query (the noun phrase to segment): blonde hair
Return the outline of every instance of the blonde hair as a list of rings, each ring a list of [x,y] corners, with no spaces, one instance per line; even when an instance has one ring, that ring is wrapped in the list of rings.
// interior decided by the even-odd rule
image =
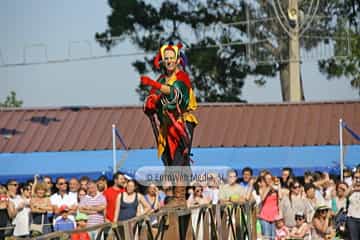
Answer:
[[[37,183],[34,188],[34,193],[35,193],[39,190],[44,190],[46,192],[48,189],[47,185],[43,182],[39,183]]]
[[[0,194],[7,194],[7,188],[1,185],[0,186]]]

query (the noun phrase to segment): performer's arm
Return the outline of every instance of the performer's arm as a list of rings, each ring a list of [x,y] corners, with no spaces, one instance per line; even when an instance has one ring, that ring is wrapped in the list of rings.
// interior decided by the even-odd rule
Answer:
[[[168,85],[162,84],[146,76],[142,76],[141,79],[141,84],[147,86],[151,86],[153,89],[160,90],[160,92],[166,95],[170,95],[171,91],[171,89]]]

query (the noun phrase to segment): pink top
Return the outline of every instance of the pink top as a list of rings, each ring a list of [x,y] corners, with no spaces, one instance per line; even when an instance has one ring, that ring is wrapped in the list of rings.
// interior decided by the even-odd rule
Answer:
[[[279,240],[284,239],[287,237],[288,237],[289,233],[289,231],[287,227],[285,226],[281,227],[283,228],[277,229],[275,231],[276,235],[275,240]]]
[[[265,201],[263,201],[261,211],[259,217],[261,219],[272,223],[279,214],[278,201],[278,197],[277,193],[274,192],[265,198]]]

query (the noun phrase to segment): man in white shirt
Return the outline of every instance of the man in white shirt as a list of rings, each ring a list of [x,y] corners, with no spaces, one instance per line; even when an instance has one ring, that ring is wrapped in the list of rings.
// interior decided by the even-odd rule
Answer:
[[[67,183],[65,178],[63,177],[59,177],[56,181],[56,187],[58,191],[52,195],[51,194],[50,200],[54,210],[54,220],[56,220],[56,218],[60,216],[60,207],[66,205],[69,209],[69,219],[75,221],[74,215],[76,214],[77,208],[77,201],[74,197],[70,196],[67,190]]]

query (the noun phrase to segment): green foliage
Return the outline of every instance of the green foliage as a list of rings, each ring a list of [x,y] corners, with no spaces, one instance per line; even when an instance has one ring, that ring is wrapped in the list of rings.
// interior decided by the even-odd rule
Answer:
[[[338,7],[339,11],[338,10],[339,15],[343,15],[347,17],[345,22],[342,18],[337,18],[336,25],[334,29],[335,43],[335,56],[344,56],[340,58],[333,58],[322,60],[318,63],[320,71],[326,75],[328,79],[338,78],[343,76],[349,78],[352,87],[358,89],[360,96],[360,44],[359,19],[357,15],[360,10],[360,2],[354,0],[350,1],[346,1]],[[349,39],[345,38],[347,35]]]
[[[328,79],[337,78],[344,76],[351,79],[351,86],[359,90],[359,96],[360,94],[360,35],[354,33],[352,34],[351,49],[351,55],[347,56],[343,58],[333,58],[325,60],[319,61],[319,65],[320,71],[326,75]],[[344,44],[340,41],[336,43],[336,48],[342,49],[342,44]]]
[[[22,100],[18,100],[16,97],[16,93],[13,91],[11,91],[9,96],[7,96],[5,102],[3,103],[0,102],[0,107],[11,108],[17,108],[22,106],[23,102]]]
[[[186,54],[189,60],[188,70],[199,101],[243,101],[241,96],[244,80],[249,74],[257,76],[255,83],[261,86],[265,84],[264,78],[268,76],[275,76],[277,71],[282,71],[287,67],[280,67],[287,64],[288,56],[288,37],[275,18],[271,1],[258,0],[254,1],[204,0],[164,0],[160,1],[128,0],[109,0],[109,5],[112,11],[108,18],[108,29],[100,33],[96,33],[95,37],[101,46],[109,50],[127,38],[138,48],[154,56],[161,45],[170,41],[180,41],[185,44]],[[321,0],[318,15],[320,17],[315,27],[308,30],[307,35],[323,36],[333,28],[333,16],[340,16],[345,14],[342,0]],[[139,74],[146,74],[157,71],[152,67],[152,59],[145,57],[134,62],[133,66]],[[300,43],[304,49],[310,50],[328,39],[314,38],[306,38]],[[299,6],[305,14],[311,4],[311,0],[301,0]],[[269,20],[252,22],[249,30],[246,24],[236,24],[245,20],[250,19],[271,19]],[[144,89],[140,87],[136,90],[144,100]],[[287,8],[286,1],[280,1],[283,9]],[[286,87],[290,85],[282,79],[281,84]],[[252,41],[251,46],[246,47],[246,41]],[[250,63],[254,59],[259,62]]]

